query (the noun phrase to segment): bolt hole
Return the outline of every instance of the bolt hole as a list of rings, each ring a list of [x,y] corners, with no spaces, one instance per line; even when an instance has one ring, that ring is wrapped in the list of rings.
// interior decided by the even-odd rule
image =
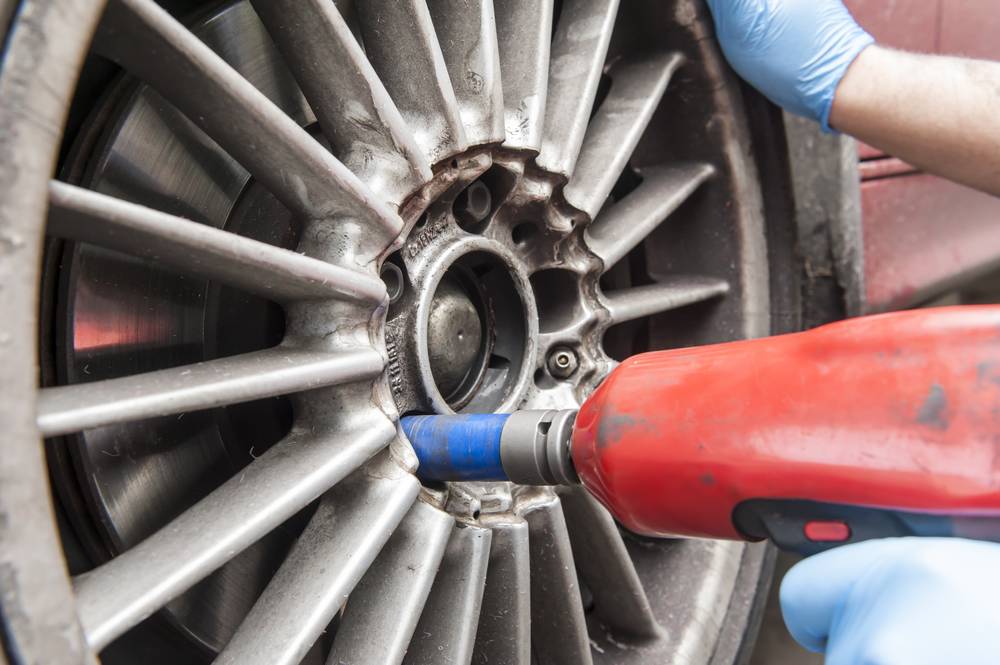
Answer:
[[[453,205],[453,213],[458,224],[462,229],[470,233],[482,233],[489,221],[490,216],[493,210],[493,198],[489,186],[480,179],[472,183],[457,196]]]
[[[428,219],[427,214],[423,214],[418,220],[413,227],[411,232],[411,236],[417,233],[423,229],[427,225]]]
[[[559,384],[548,374],[544,368],[540,368],[536,370],[534,377],[534,381],[537,387],[544,390],[554,388]]]
[[[529,242],[537,236],[539,231],[538,226],[532,222],[523,222],[515,226],[512,231],[512,239],[514,243],[520,246]]]
[[[386,287],[390,303],[396,303],[402,295],[404,290],[405,280],[403,273],[400,267],[395,264],[390,262],[386,262],[381,269],[380,276]]]
[[[479,509],[477,509],[473,511],[472,515],[473,519],[477,520],[480,518],[481,512]]]

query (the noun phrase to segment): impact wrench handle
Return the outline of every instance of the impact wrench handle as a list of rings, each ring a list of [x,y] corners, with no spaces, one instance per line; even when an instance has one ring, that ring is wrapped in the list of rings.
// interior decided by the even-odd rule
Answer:
[[[565,433],[561,441],[541,433],[504,435],[525,450],[524,439],[544,439],[548,451],[533,458],[559,462],[551,447],[570,451],[574,473],[626,528],[643,535],[773,540],[780,547],[808,554],[851,542],[891,536],[953,536],[1000,541],[1000,305],[913,311],[849,320],[802,333],[697,348],[642,354],[623,362],[582,406],[573,425],[554,428]],[[423,451],[424,436],[410,434],[421,460],[435,457]],[[480,452],[482,440],[471,437],[465,442]],[[561,472],[555,483],[573,474]]]

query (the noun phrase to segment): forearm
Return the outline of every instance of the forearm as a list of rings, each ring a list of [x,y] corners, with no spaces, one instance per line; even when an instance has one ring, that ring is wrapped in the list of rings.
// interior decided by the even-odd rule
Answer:
[[[904,53],[871,45],[862,52],[850,67],[837,89],[830,117],[831,126],[929,172],[1000,196],[1000,63]]]

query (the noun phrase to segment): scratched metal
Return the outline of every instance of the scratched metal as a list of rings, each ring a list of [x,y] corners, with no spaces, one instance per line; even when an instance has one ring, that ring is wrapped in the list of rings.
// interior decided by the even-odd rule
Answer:
[[[20,545],[2,550],[27,585],[9,596],[38,602],[16,617],[3,607],[16,648],[34,659],[76,663],[91,657],[66,627],[77,609],[90,647],[107,662],[206,662],[226,644],[256,603],[295,604],[281,589],[311,589],[284,556],[315,513],[311,501],[358,466],[345,488],[365,487],[346,501],[334,489],[307,533],[320,536],[339,508],[364,505],[378,525],[370,533],[353,522],[349,542],[323,544],[403,572],[353,587],[361,570],[342,577],[344,597],[295,608],[310,624],[250,623],[233,649],[260,654],[254,640],[278,646],[274,661],[324,662],[335,639],[343,653],[377,653],[376,662],[400,662],[412,632],[433,625],[423,606],[449,597],[449,579],[473,616],[449,637],[463,662],[502,659],[547,662],[706,662],[742,635],[752,603],[730,604],[734,590],[756,588],[760,567],[741,575],[742,547],[660,543],[641,558],[594,506],[562,520],[561,498],[551,492],[481,484],[423,488],[417,517],[389,536],[414,488],[412,450],[392,432],[398,412],[570,407],[584,399],[621,357],[642,350],[759,335],[768,332],[770,300],[762,180],[788,172],[780,163],[759,173],[742,93],[710,39],[710,20],[701,2],[566,0],[561,3],[417,2],[256,3],[224,2],[190,18],[195,37],[150,0],[115,0],[94,45],[137,77],[114,78],[98,58],[85,70],[61,177],[78,185],[323,260],[373,279],[390,260],[403,278],[392,304],[293,297],[279,306],[253,289],[174,271],[148,248],[139,256],[53,238],[44,276],[26,256],[9,284],[43,285],[43,321],[25,301],[0,300],[12,331],[7,341],[43,338],[43,379],[46,387],[132,376],[142,398],[142,373],[232,356],[285,344],[315,352],[374,351],[386,366],[376,380],[362,372],[345,387],[290,384],[293,395],[225,407],[172,412],[165,397],[159,417],[88,430],[49,443],[50,461],[67,547],[60,553],[46,525],[48,490],[37,463],[15,455],[1,459],[0,508],[16,518],[0,522],[0,537],[37,530],[30,555]],[[100,4],[73,0],[57,22],[44,0],[28,0],[21,12],[56,32],[40,46],[28,31],[5,57],[0,83],[20,89],[27,66],[20,53],[75,71]],[[19,192],[1,210],[39,241],[51,162],[13,171]],[[56,126],[68,106],[69,76],[63,97],[0,96],[0,125],[25,128],[23,103]],[[3,357],[18,398],[35,400],[32,353],[8,346]],[[492,529],[492,547],[444,547],[453,519],[470,529]],[[20,403],[0,423],[37,453],[37,436],[22,419],[35,410]],[[447,344],[465,328],[434,320],[445,304],[482,327],[469,344]],[[26,130],[32,156],[55,153],[57,136]],[[575,571],[582,552],[600,553],[609,577]],[[553,352],[574,354],[575,368],[552,374],[548,360]],[[57,563],[61,553],[79,579],[77,605]],[[616,625],[595,602],[616,604],[637,626]],[[365,502],[389,485],[396,502],[382,510]],[[631,579],[632,593],[610,596],[597,586]],[[346,600],[342,629],[321,625]],[[571,639],[549,644],[533,625]],[[296,635],[284,651],[277,630]],[[181,1],[164,3],[184,18]]]

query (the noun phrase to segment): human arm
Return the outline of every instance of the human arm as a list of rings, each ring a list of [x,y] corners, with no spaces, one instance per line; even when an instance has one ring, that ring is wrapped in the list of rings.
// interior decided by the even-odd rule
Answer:
[[[790,632],[805,648],[826,654],[825,665],[939,665],[950,662],[965,665],[988,665],[1000,662],[1000,611],[996,608],[1000,590],[1000,544],[946,538],[936,539],[907,538],[865,542],[840,548],[810,558],[796,565],[786,576],[781,587],[782,612]]]
[[[912,54],[872,46],[864,50],[850,67],[836,91],[830,116],[831,126],[916,166],[925,171],[1000,196],[1000,63],[947,57]]]
[[[873,45],[875,40],[856,24],[841,0],[709,0],[724,53],[738,73],[776,103],[788,110],[849,134],[933,173],[1000,196],[1000,95],[1000,63],[902,53]]]

